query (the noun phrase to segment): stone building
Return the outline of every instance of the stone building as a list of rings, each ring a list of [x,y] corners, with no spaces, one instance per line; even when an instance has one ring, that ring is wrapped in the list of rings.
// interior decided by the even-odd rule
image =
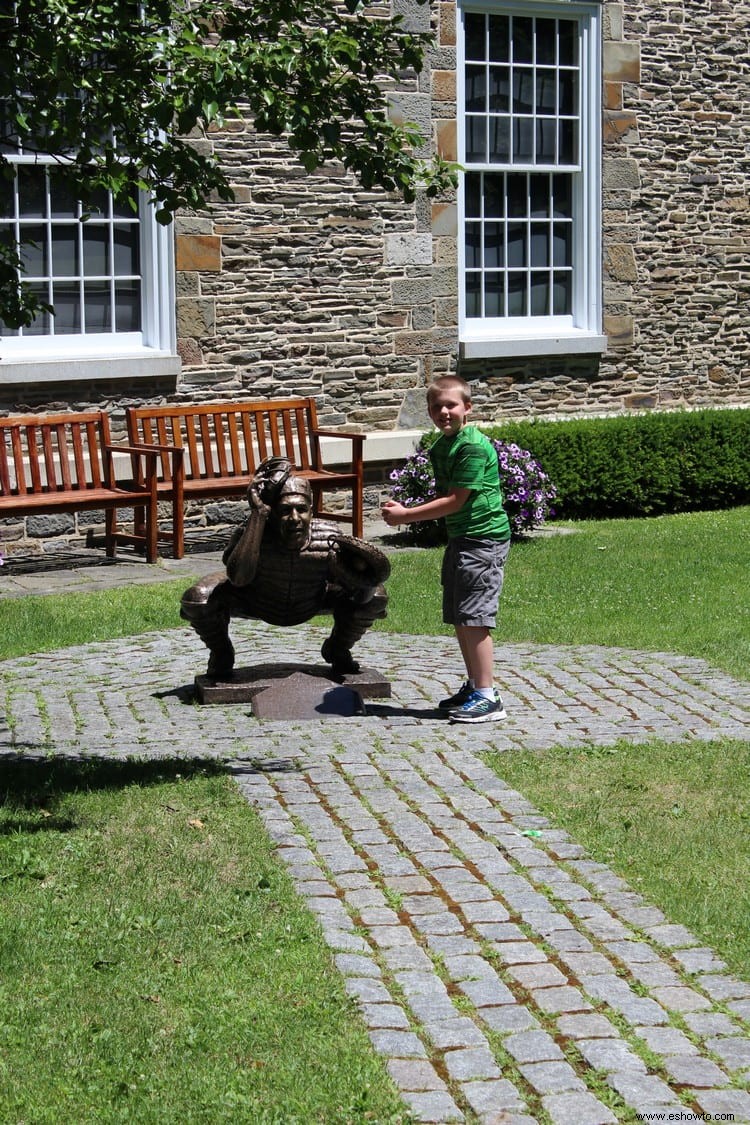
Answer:
[[[364,189],[333,167],[307,176],[282,142],[254,133],[250,122],[238,118],[209,140],[231,173],[236,199],[180,218],[168,231],[107,209],[82,226],[66,201],[45,200],[41,179],[26,210],[19,178],[16,222],[33,221],[52,235],[51,253],[92,264],[76,268],[33,262],[58,311],[58,327],[40,322],[31,333],[5,333],[0,344],[0,410],[104,403],[116,418],[126,403],[173,398],[189,401],[313,394],[325,423],[361,429],[371,465],[408,454],[425,423],[424,386],[432,375],[457,370],[475,385],[475,416],[489,420],[750,404],[750,269],[748,265],[748,146],[750,142],[750,3],[746,0],[470,0],[392,1],[410,26],[435,33],[424,71],[391,93],[392,112],[420,124],[431,145],[464,167],[455,197],[411,204]]]

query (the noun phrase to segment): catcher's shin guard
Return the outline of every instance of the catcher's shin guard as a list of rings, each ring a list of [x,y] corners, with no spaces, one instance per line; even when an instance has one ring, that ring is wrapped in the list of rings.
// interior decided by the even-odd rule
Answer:
[[[229,636],[230,613],[223,608],[189,600],[187,591],[181,602],[180,616],[189,623],[209,650],[208,675],[215,676],[230,674],[234,666],[235,654]]]

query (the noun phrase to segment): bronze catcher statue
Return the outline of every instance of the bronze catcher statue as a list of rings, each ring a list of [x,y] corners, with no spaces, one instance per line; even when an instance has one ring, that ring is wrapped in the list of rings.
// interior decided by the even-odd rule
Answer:
[[[247,497],[251,510],[247,523],[234,531],[221,559],[227,571],[208,575],[183,593],[180,611],[209,649],[208,675],[217,679],[230,675],[236,656],[228,633],[231,617],[258,619],[277,626],[292,626],[308,621],[317,614],[328,612],[333,615],[333,628],[321,651],[324,660],[339,674],[359,672],[350,650],[376,619],[386,617],[387,595],[382,584],[390,574],[390,563],[383,552],[361,539],[341,534],[336,524],[313,517],[312,489],[306,479],[295,476],[293,466],[287,459],[275,457],[260,464],[248,488]]]

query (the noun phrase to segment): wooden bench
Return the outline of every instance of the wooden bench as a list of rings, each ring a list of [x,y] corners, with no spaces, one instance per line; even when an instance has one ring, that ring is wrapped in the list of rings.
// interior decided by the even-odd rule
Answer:
[[[117,509],[138,507],[142,515],[143,533],[136,541],[144,546],[148,562],[155,562],[157,557],[157,486],[156,467],[160,451],[133,445],[116,445],[111,442],[109,417],[104,411],[13,416],[0,418],[0,518],[102,509],[105,513],[106,556],[115,558],[117,542],[134,542],[136,538],[118,530]],[[114,459],[118,453],[128,456],[132,479],[121,483],[117,478]]]
[[[128,439],[137,446],[156,444],[162,448],[157,469],[159,499],[171,499],[174,507],[173,532],[159,532],[160,536],[172,538],[174,558],[184,556],[184,500],[203,500],[218,497],[245,496],[249,481],[261,461],[272,456],[285,456],[295,464],[295,473],[309,481],[312,488],[316,516],[351,523],[354,536],[363,535],[363,434],[319,429],[314,398],[302,398],[247,402],[229,402],[205,404],[131,407],[127,411]],[[350,465],[341,470],[324,468],[321,449],[321,437],[345,439],[351,443]],[[351,491],[351,512],[324,510],[323,492],[343,488]],[[174,480],[170,450],[174,448],[183,450],[183,480]],[[136,527],[136,533],[143,533],[142,521]]]

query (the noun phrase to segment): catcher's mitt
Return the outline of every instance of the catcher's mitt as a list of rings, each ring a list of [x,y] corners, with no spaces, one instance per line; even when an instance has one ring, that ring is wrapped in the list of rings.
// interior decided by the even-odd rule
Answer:
[[[385,582],[390,574],[391,568],[389,560],[385,554],[373,545],[355,537],[341,536],[332,543],[328,558],[329,562],[329,573],[332,580],[351,590],[370,590]]]

